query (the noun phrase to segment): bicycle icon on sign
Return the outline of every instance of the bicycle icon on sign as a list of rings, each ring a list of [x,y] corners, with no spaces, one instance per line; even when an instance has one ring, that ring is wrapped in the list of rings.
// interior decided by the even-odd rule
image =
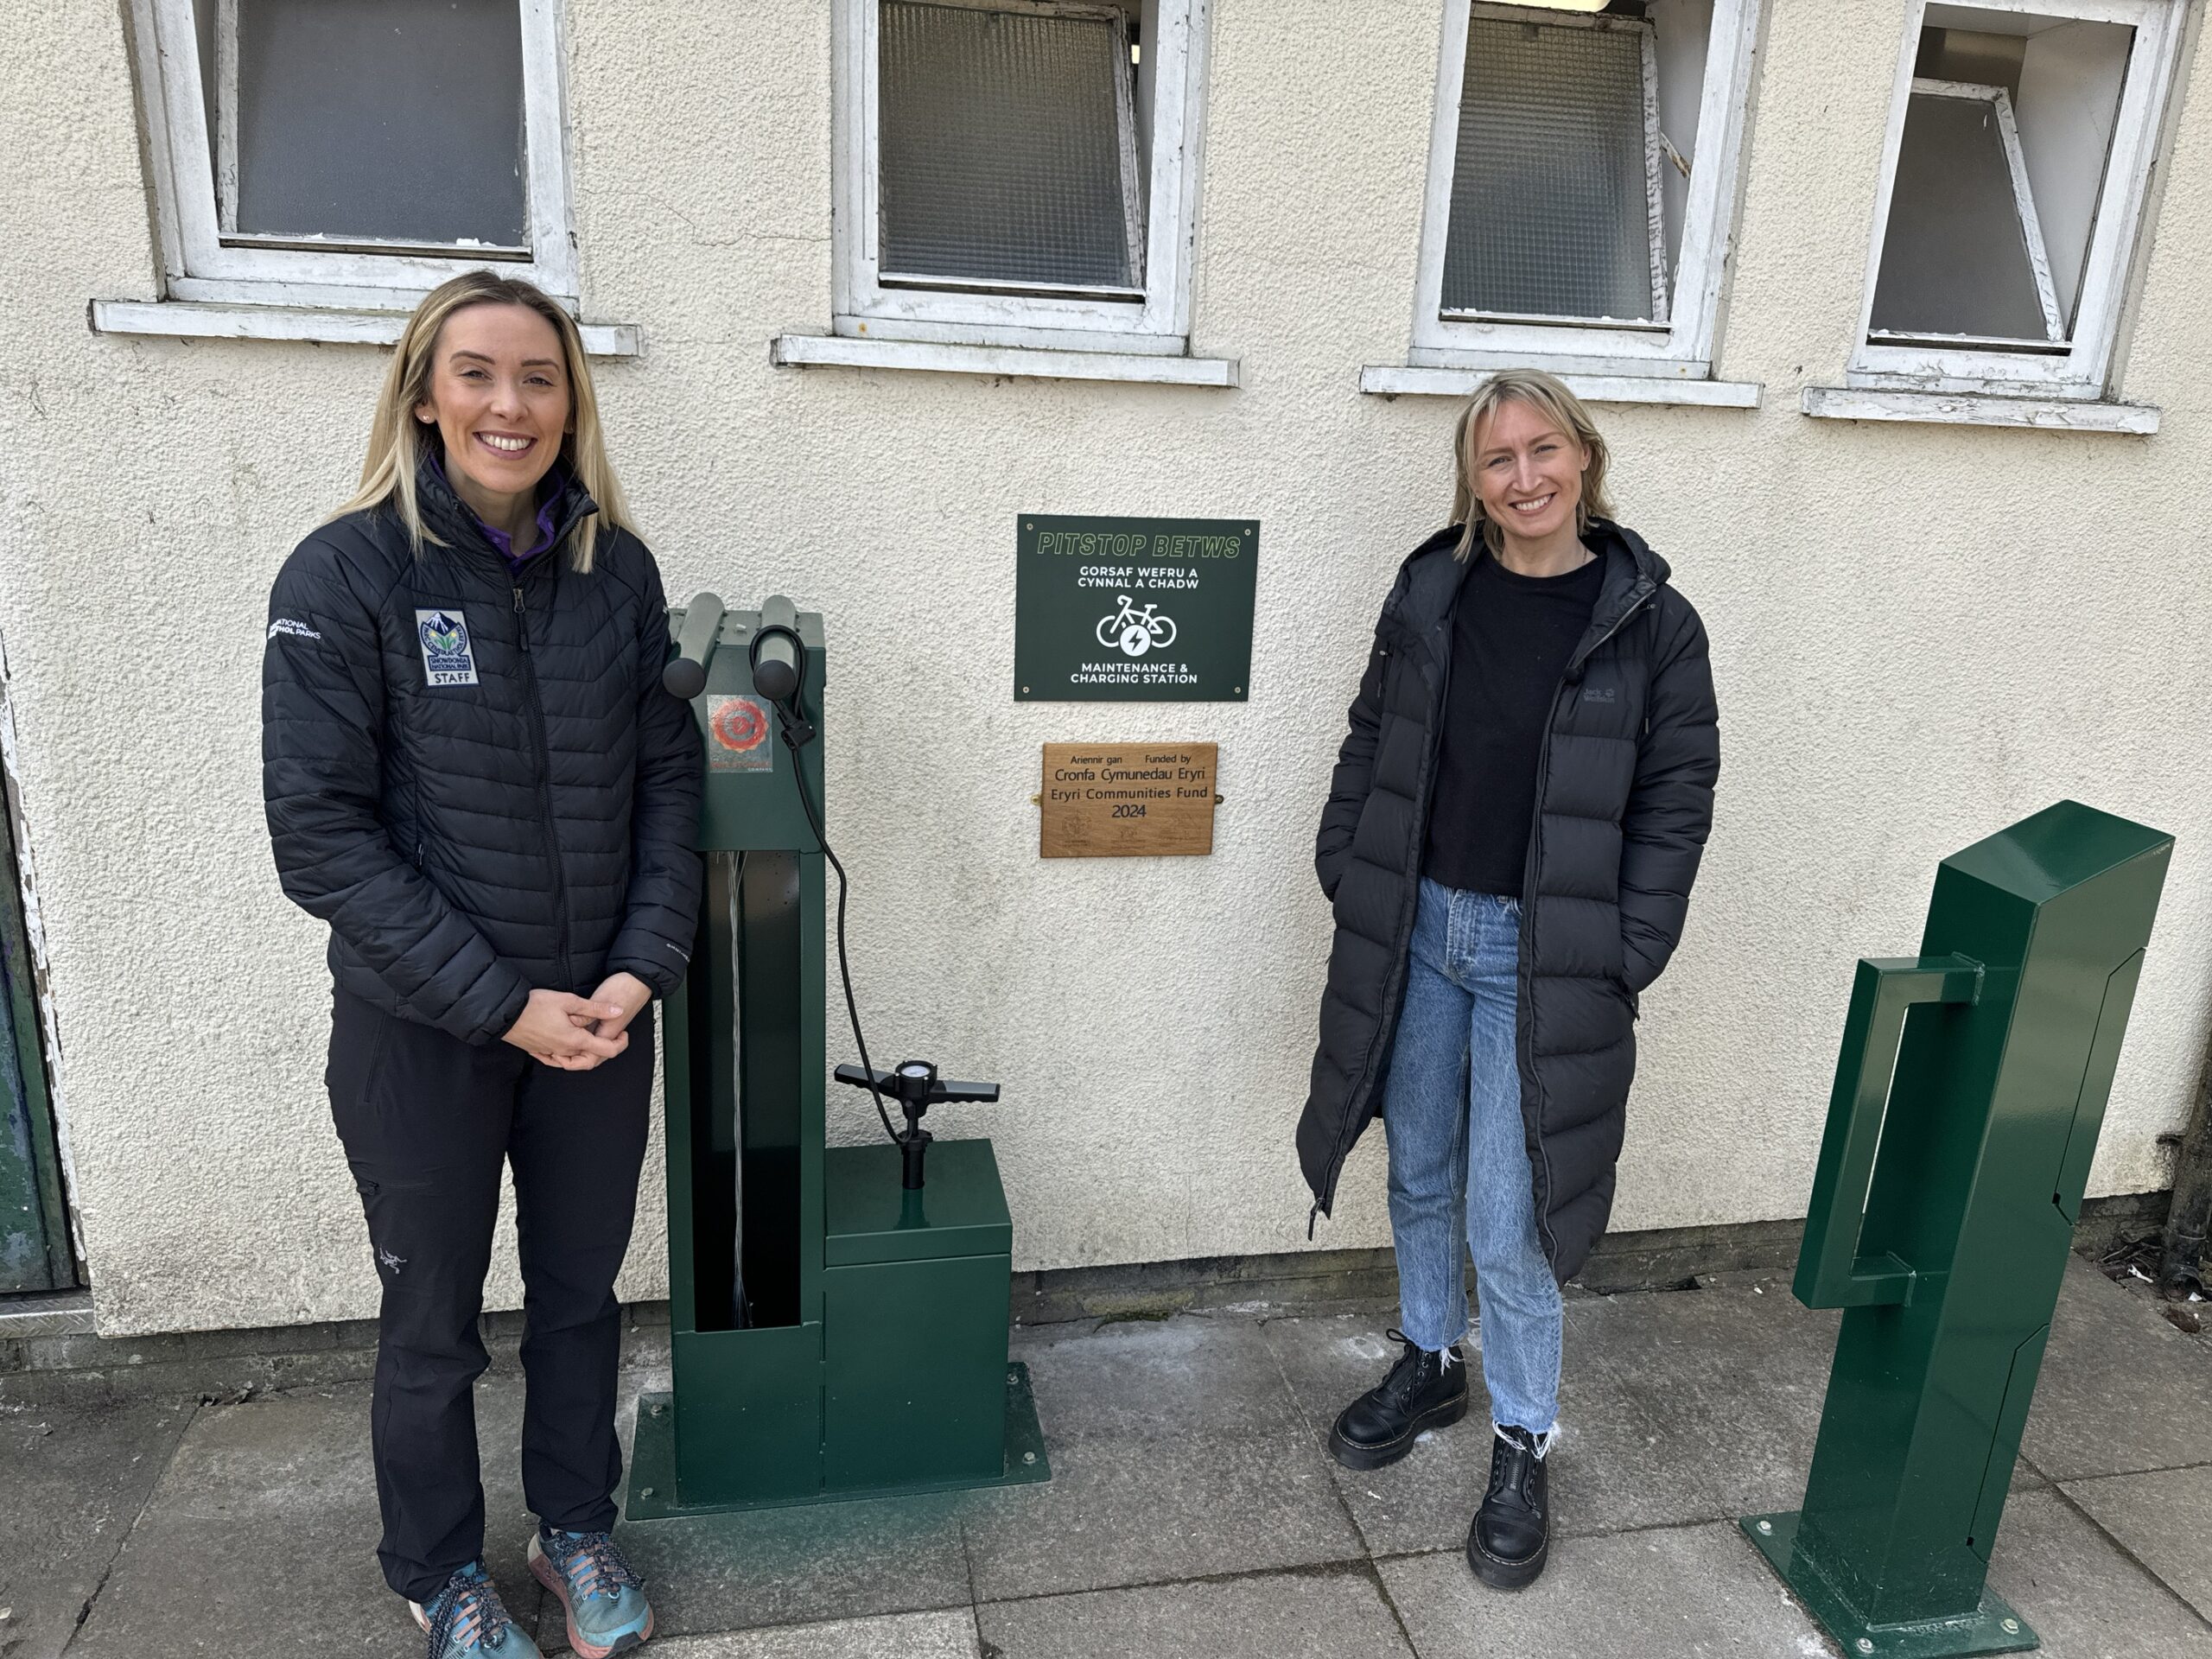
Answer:
[[[1134,607],[1129,594],[1121,594],[1117,613],[1101,620],[1095,631],[1097,642],[1103,646],[1117,646],[1126,656],[1135,658],[1173,645],[1177,636],[1177,626],[1171,617],[1160,613],[1157,601],[1139,610]]]

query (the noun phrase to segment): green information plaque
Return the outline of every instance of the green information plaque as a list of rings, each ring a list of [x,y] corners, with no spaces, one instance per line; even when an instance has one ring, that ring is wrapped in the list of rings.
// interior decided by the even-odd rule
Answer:
[[[1258,524],[1254,521],[1081,517],[1026,514],[1018,520],[1014,687],[1016,701],[1243,701],[1248,696],[1254,617]]]

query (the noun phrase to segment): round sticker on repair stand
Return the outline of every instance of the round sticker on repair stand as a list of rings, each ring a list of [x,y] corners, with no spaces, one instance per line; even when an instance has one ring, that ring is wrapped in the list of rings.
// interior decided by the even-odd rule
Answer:
[[[750,696],[724,695],[709,697],[707,723],[711,740],[708,751],[709,770],[715,772],[772,771],[773,747],[769,741],[771,724],[769,710],[762,700]]]

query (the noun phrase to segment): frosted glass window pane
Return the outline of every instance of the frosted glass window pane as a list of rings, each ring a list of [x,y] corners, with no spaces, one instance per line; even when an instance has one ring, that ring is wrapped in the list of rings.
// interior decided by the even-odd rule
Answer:
[[[248,234],[527,246],[520,10],[518,0],[237,0],[237,86],[215,88],[217,100],[234,95],[237,171],[233,230]],[[198,0],[204,12],[218,0]]]
[[[1646,125],[1640,32],[1472,18],[1469,33],[1442,289],[1443,308],[1453,309],[1643,320],[1654,315]]]
[[[1909,334],[1952,334],[2041,341],[2047,333],[1995,107],[1991,101],[1915,93],[1910,99],[1899,151],[1872,319],[1874,329]]]
[[[1108,20],[1001,12],[884,0],[879,35],[880,262],[883,271],[1004,283],[1133,286],[1124,181],[1122,113],[1115,79],[1130,74],[1127,51]]]

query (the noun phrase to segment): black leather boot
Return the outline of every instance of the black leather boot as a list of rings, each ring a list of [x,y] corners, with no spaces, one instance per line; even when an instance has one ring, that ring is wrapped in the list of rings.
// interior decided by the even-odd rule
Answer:
[[[1404,1344],[1404,1351],[1382,1382],[1352,1402],[1338,1416],[1329,1435],[1330,1450],[1339,1463],[1358,1471],[1382,1467],[1404,1456],[1422,1431],[1457,1422],[1466,1412],[1468,1397],[1464,1355],[1456,1344],[1444,1351],[1424,1351],[1394,1330],[1388,1336]]]
[[[1517,1427],[1495,1428],[1492,1467],[1488,1491],[1471,1524],[1465,1554],[1474,1574],[1484,1583],[1501,1589],[1518,1589],[1534,1581],[1543,1570],[1548,1549],[1548,1510],[1546,1460],[1539,1452],[1535,1437]]]

